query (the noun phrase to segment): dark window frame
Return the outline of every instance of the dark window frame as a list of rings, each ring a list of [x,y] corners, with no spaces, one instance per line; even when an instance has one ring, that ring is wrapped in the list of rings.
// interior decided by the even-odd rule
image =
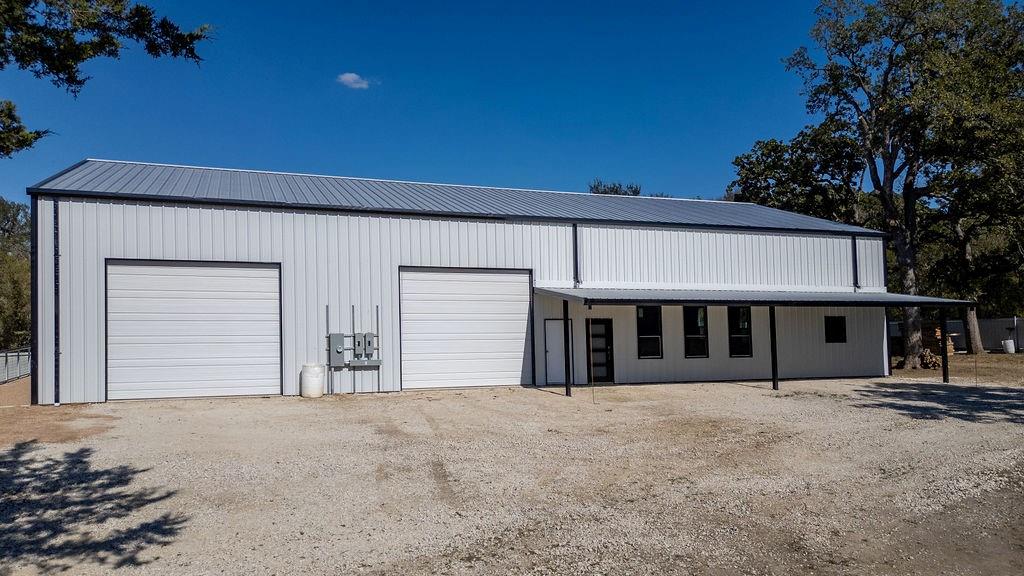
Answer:
[[[663,313],[661,305],[639,305],[635,307],[636,313],[637,355],[638,359],[662,359],[664,355],[663,326]],[[657,334],[641,334],[640,329],[640,317],[643,309],[657,309]],[[657,337],[658,345],[658,355],[641,355],[641,339],[651,339]]]
[[[846,316],[834,315],[826,315],[824,318],[824,338],[826,344],[844,344],[848,342],[848,336]],[[841,329],[841,336],[835,332]],[[832,325],[830,328],[830,322]]]
[[[728,322],[729,355],[732,358],[752,358],[754,354],[753,346],[752,323],[753,325],[752,310],[751,306],[728,306]],[[734,333],[734,315],[745,309],[746,310],[748,327],[746,329],[746,333]],[[750,352],[745,354],[735,353],[733,343],[735,339],[746,339],[748,343],[747,348]]]
[[[710,322],[707,306],[683,306],[683,322],[684,358],[710,358],[710,345],[709,347],[710,332],[709,328]],[[694,333],[692,334],[688,331],[687,320],[687,309],[694,309],[698,310],[703,309],[704,326],[703,327],[704,331],[703,335]],[[705,353],[701,355],[690,354],[688,344],[691,339],[698,340],[703,340]]]

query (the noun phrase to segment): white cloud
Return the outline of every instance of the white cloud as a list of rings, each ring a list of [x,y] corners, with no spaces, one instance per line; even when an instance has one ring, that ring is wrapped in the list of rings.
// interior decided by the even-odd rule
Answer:
[[[370,85],[369,81],[358,74],[353,72],[346,72],[337,76],[336,81],[349,88],[356,89],[367,89]]]

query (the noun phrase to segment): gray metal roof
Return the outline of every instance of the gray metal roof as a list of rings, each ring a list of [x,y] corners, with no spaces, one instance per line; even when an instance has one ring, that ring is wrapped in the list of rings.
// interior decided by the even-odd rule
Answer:
[[[27,189],[29,193],[211,203],[238,205],[262,205],[300,208],[525,220],[547,220],[645,225],[802,231],[832,234],[881,235],[875,231],[747,203],[641,197],[628,197],[446,184],[440,184],[170,165],[89,159],[81,162]]]
[[[973,304],[968,301],[893,293],[863,292],[809,292],[785,291],[717,290],[641,289],[562,288],[534,288],[537,293],[594,304],[632,304],[641,303],[721,305],[740,304],[795,306],[820,306],[824,305],[847,306],[963,306]]]

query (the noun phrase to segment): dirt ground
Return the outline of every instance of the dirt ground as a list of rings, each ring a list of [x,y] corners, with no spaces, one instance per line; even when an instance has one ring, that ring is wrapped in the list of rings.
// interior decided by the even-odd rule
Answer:
[[[950,356],[949,360],[951,381],[957,382],[972,383],[976,381],[1017,386],[1024,386],[1024,353],[1009,355],[1001,353],[989,353],[977,355],[970,355],[959,353]],[[893,371],[895,376],[910,378],[929,379],[941,379],[941,370],[915,370],[901,369]]]
[[[31,377],[25,377],[0,384],[0,408],[8,406],[22,406],[31,404]]]
[[[68,573],[225,574],[819,574],[1022,574],[1024,564],[1024,388],[993,385],[919,383],[895,379],[785,382],[777,393],[764,384],[692,384],[578,389],[572,399],[540,389],[484,389],[333,397],[317,400],[290,398],[125,402],[82,407],[12,408],[0,410],[0,574]]]

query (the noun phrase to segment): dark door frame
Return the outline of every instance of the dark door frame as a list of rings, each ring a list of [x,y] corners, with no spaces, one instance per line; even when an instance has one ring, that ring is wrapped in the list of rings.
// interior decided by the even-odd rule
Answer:
[[[548,370],[548,349],[547,328],[548,322],[558,322],[560,325],[565,321],[561,318],[545,318],[543,322],[544,328],[544,348],[545,374],[545,379],[544,386],[548,386],[552,385],[549,378],[550,374]],[[574,371],[574,355],[573,351],[574,343],[574,335],[572,331],[572,318],[569,319],[570,339],[570,350],[567,351],[570,364]],[[562,385],[565,383],[557,383],[556,385]],[[563,362],[566,360],[563,356]],[[557,339],[561,342],[561,338]],[[539,386],[541,384],[535,384]]]
[[[614,339],[613,322],[611,318],[586,318],[587,369],[587,373],[588,383],[594,384],[595,382],[592,372],[593,365],[592,352],[593,350],[591,332],[591,326],[594,321],[605,324],[606,328],[606,360],[607,380],[602,380],[601,383],[615,383],[614,358]]]

